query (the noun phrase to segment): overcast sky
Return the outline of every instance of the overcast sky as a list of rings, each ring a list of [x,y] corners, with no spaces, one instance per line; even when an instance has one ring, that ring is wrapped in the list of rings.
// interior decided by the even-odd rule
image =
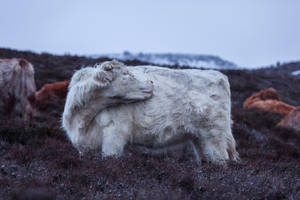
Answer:
[[[273,64],[278,61],[300,60],[300,0],[211,0],[187,0],[183,1],[169,0],[111,0],[107,1],[95,0],[0,0],[1,4],[0,11],[0,47],[6,47],[23,50],[31,50],[36,52],[84,54],[119,53],[124,51],[158,53],[164,52],[206,54],[218,55],[225,59],[232,61],[241,66],[260,66]]]

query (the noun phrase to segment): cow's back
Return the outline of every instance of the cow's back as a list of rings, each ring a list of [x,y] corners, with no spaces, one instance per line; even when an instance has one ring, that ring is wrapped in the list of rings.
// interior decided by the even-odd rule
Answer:
[[[154,85],[153,97],[147,101],[136,103],[135,106],[127,105],[134,112],[133,116],[135,116],[133,123],[135,128],[133,132],[138,130],[135,134],[138,141],[138,136],[149,136],[149,140],[157,140],[162,143],[170,136],[175,133],[182,132],[182,137],[187,132],[194,132],[198,129],[197,125],[200,123],[205,123],[205,119],[209,114],[209,112],[214,112],[214,109],[224,109],[229,120],[230,118],[230,91],[227,77],[219,72],[211,70],[173,70],[156,67],[137,67],[130,71],[137,77],[139,74],[144,73],[144,79],[152,80]],[[145,138],[140,138],[141,141],[145,141]],[[154,134],[156,137],[152,138]]]

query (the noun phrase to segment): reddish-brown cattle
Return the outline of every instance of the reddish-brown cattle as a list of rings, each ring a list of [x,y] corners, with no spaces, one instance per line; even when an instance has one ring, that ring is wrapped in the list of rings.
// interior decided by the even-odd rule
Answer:
[[[38,92],[37,91],[35,96],[38,104],[41,108],[45,107],[46,104],[52,102],[52,101],[56,101],[61,99],[65,99],[67,94],[68,88],[70,82],[69,80],[65,80],[67,81],[58,82],[50,84],[45,84]]]
[[[24,59],[18,58],[14,58],[12,59],[0,59],[0,86],[1,90],[0,97],[0,108],[6,116],[16,115],[20,115],[25,121],[32,119],[34,112],[35,95],[36,87],[34,77],[34,69],[31,63]]]
[[[300,107],[297,107],[286,116],[285,117],[285,118],[280,121],[277,125],[278,126],[289,128],[296,129],[294,130],[300,131]]]
[[[257,108],[266,111],[277,113],[284,115],[286,115],[290,113],[295,107],[280,101],[280,96],[275,89],[271,88],[268,88],[270,89],[260,91],[260,92],[253,95],[247,99],[246,100],[243,106],[244,109],[255,108]]]
[[[276,113],[278,113],[282,115],[286,115],[290,113],[295,107],[277,100],[260,100],[262,101],[257,101],[253,102],[249,107],[246,108],[257,108],[262,110],[271,112]]]
[[[260,91],[260,92],[254,94],[245,100],[243,107],[246,108],[250,107],[253,102],[258,101],[270,99],[276,100],[280,101],[280,96],[277,91],[273,88],[268,88],[270,89]]]

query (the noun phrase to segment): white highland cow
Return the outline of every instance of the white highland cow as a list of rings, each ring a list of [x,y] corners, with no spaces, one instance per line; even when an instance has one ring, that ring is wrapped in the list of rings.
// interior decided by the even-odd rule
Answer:
[[[63,127],[74,146],[82,153],[89,150],[101,150],[103,156],[121,156],[125,144],[130,143],[144,146],[154,149],[166,148],[189,141],[193,148],[198,161],[204,160],[223,165],[228,160],[237,160],[236,144],[231,131],[231,111],[230,88],[227,77],[219,72],[211,70],[177,70],[148,66],[128,67],[118,61],[110,61],[94,67],[83,68],[74,74],[71,81],[62,120]]]

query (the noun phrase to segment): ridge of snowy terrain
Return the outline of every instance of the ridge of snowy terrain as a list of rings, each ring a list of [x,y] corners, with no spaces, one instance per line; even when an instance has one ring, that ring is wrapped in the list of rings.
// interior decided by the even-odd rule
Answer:
[[[300,75],[300,70],[298,70],[291,73],[291,74],[295,76]]]
[[[105,57],[113,58],[123,60],[138,60],[155,64],[160,65],[170,65],[187,66],[196,68],[200,68],[223,69],[236,69],[240,67],[232,62],[219,58],[221,57],[209,55],[193,54],[168,53],[133,53],[126,51],[120,54],[103,54],[90,56],[94,58]]]

